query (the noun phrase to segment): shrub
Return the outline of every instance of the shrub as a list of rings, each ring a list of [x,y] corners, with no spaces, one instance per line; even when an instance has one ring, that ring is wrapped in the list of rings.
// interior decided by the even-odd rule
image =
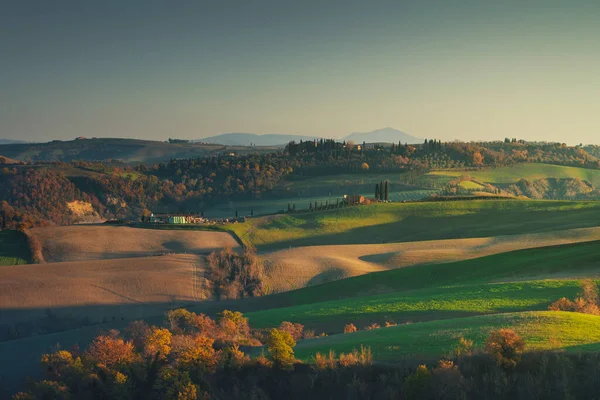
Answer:
[[[431,398],[431,385],[432,375],[426,365],[419,365],[414,373],[409,375],[405,380],[403,387],[404,396],[408,399],[424,399]]]
[[[86,356],[96,363],[109,367],[116,366],[121,366],[130,363],[135,360],[134,346],[132,342],[126,342],[122,339],[104,335],[96,337],[86,352]]]
[[[151,331],[150,326],[146,322],[139,320],[141,321],[133,321],[126,327],[125,332],[127,336],[132,342],[138,351],[142,351],[144,346],[145,341]]]
[[[570,300],[564,297],[563,297],[551,304],[548,308],[549,310],[554,311],[575,311],[575,303]]]
[[[218,327],[220,332],[219,335],[219,339],[223,342],[229,344],[247,342],[250,338],[250,329],[247,318],[243,317],[243,314],[239,312],[233,312],[225,309],[219,316]]]
[[[257,256],[252,251],[247,249],[242,256],[228,249],[219,252],[213,252],[208,257],[208,265],[205,273],[205,277],[210,284],[213,295],[217,300],[226,299],[231,299],[260,296],[264,294],[265,286],[263,282],[264,278],[264,268]]]
[[[195,367],[199,367],[204,370],[211,370],[217,363],[217,353],[213,347],[214,340],[200,335],[193,336],[177,335],[172,337],[171,346],[171,354],[177,363],[185,368]]]
[[[155,357],[157,354],[159,358],[165,360],[171,351],[171,344],[172,334],[168,329],[164,329],[153,327],[150,333],[146,339],[144,347],[144,353],[148,356]]]
[[[303,330],[304,326],[301,324],[297,323],[293,323],[286,321],[285,321],[280,324],[279,330],[284,331],[289,333],[295,341],[302,339],[303,335]]]
[[[295,361],[293,348],[296,344],[290,333],[273,328],[270,333],[267,345],[268,347],[268,351],[274,363],[285,367],[291,366]]]
[[[359,364],[359,362],[358,351],[354,350],[353,352],[349,353],[340,353],[339,360],[339,362],[340,366],[345,367],[353,366]]]
[[[379,329],[381,326],[379,324],[375,323],[372,324],[367,326],[363,329],[368,330]]]
[[[26,232],[27,242],[31,255],[31,259],[33,263],[38,264],[42,264],[46,262],[43,256],[43,249],[38,237],[34,235],[29,232]]]
[[[465,381],[463,376],[457,366],[452,361],[444,360],[440,360],[437,367],[432,370],[433,386],[436,398],[445,399],[453,399],[466,398],[466,394],[464,393],[465,385]]]
[[[456,357],[460,357],[465,356],[472,355],[473,351],[473,341],[465,338],[461,336],[459,339],[459,342],[457,346],[454,350],[453,352]]]
[[[344,333],[349,333],[356,332],[357,330],[356,326],[352,323],[351,323],[344,325]]]
[[[337,363],[334,349],[333,351],[331,348],[328,354],[322,354],[318,352],[312,357],[314,366],[318,369],[328,369],[326,368],[332,369],[336,367]]]
[[[219,336],[219,330],[216,322],[211,318],[203,314],[199,314],[195,316],[195,325],[201,335],[215,339]]]
[[[272,364],[271,360],[268,359],[264,353],[264,350],[263,350],[260,355],[255,358],[254,361],[257,366],[264,367],[270,367],[273,365]]]
[[[372,354],[371,349],[372,348],[361,345],[359,356],[359,363],[362,365],[371,365],[372,363]]]
[[[80,357],[74,358],[71,352],[64,350],[59,350],[54,353],[48,354],[44,354],[41,359],[41,365],[44,370],[47,377],[52,380],[65,379],[74,372],[78,372],[83,370],[83,366]]]
[[[237,344],[228,347],[222,352],[221,357],[221,362],[224,367],[233,368],[239,368],[249,362],[250,358],[242,352]]]
[[[170,330],[174,333],[182,333],[184,332],[189,333],[197,328],[196,323],[196,314],[180,307],[179,309],[171,310],[167,312],[167,319],[170,326]]]
[[[491,331],[486,344],[486,351],[495,359],[499,366],[506,369],[514,368],[519,361],[525,348],[525,343],[523,340],[514,330],[505,328],[495,331]]]

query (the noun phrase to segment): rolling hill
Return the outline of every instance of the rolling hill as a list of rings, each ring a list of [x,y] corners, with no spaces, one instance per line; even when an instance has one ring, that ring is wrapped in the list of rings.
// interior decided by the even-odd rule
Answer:
[[[99,138],[97,139],[83,139],[68,141],[54,141],[46,143],[25,143],[0,145],[0,154],[10,158],[25,161],[66,161],[77,160],[96,161],[117,160],[128,163],[154,163],[175,158],[182,158],[197,157],[220,153],[226,150],[240,152],[272,151],[273,148],[260,148],[236,146],[232,147],[214,144],[174,143],[132,139],[125,139]]]
[[[475,201],[453,201],[377,204],[344,208],[320,212],[289,214],[251,219],[247,223],[228,226],[224,228],[234,231],[241,240],[256,247],[261,251],[283,249],[292,247],[337,244],[376,244],[397,242],[481,237],[529,233],[551,232],[556,230],[596,226],[600,224],[600,203],[592,201],[552,201],[479,200]]]
[[[506,185],[517,182],[521,179],[525,179],[531,181],[550,178],[562,179],[569,178],[576,178],[590,182],[595,187],[600,187],[600,170],[539,163],[526,163],[516,165],[491,169],[484,169],[473,171],[432,171],[419,178],[423,180],[439,179],[447,181],[460,176],[467,175],[472,177],[476,180],[482,182],[501,185]]]

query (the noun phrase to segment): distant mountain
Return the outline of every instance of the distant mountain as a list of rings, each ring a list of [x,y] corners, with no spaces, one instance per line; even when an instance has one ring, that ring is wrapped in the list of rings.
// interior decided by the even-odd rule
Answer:
[[[257,146],[273,146],[284,145],[293,140],[297,141],[304,140],[302,141],[312,140],[316,138],[319,139],[321,137],[296,135],[274,134],[263,134],[261,135],[249,133],[227,133],[201,139],[194,140],[194,142],[199,142],[215,144],[220,144],[234,146],[250,146],[251,144]]]
[[[380,129],[370,132],[363,133],[355,132],[343,138],[347,141],[351,140],[359,144],[363,142],[370,143],[397,143],[399,142],[411,144],[417,144],[422,143],[424,139],[412,136],[399,130],[388,127],[386,128]]]

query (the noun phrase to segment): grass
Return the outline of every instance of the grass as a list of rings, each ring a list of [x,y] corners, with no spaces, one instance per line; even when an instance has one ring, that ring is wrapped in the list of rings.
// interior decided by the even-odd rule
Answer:
[[[440,356],[454,350],[461,336],[473,340],[475,347],[481,348],[491,330],[506,327],[516,330],[524,339],[528,350],[548,350],[564,348],[568,351],[600,351],[600,317],[591,315],[562,312],[538,311],[469,317],[402,325],[392,327],[346,334],[338,334],[322,338],[300,341],[295,349],[296,356],[306,361],[317,352],[325,353],[332,349],[338,352],[348,352],[355,348],[359,348],[361,344],[370,346],[375,360],[382,361],[393,361],[407,355]]]
[[[26,237],[24,233],[16,231],[0,231],[0,266],[7,266],[27,264],[31,261],[31,256]]]
[[[261,328],[277,326],[284,321],[298,322],[314,329],[337,332],[341,332],[344,325],[351,322],[360,327],[369,325],[374,322],[382,324],[386,321],[400,323],[453,318],[461,316],[519,311],[544,310],[553,302],[562,297],[574,298],[581,290],[578,281],[570,280],[546,280],[537,281],[474,285],[455,287],[439,287],[406,292],[396,292],[280,308],[246,314],[253,326]]]
[[[475,182],[471,181],[463,181],[458,185],[462,188],[469,190],[479,190],[483,188],[483,186]]]
[[[308,210],[310,202],[314,205],[315,201],[324,205],[328,202],[331,204],[336,204],[336,200],[342,202],[343,194],[322,195],[312,196],[291,196],[256,200],[238,201],[231,201],[216,205],[213,205],[203,210],[205,217],[212,218],[225,218],[234,216],[237,210],[240,215],[249,216],[252,210],[255,216],[265,215],[279,213],[287,210],[288,204],[292,207],[295,203],[297,211],[304,210]],[[389,192],[389,200],[397,202],[421,200],[439,191],[433,190],[420,189],[418,190],[393,190]],[[364,196],[373,197],[374,195],[373,191],[367,191],[361,190],[355,191],[349,190],[345,193],[357,193]]]
[[[516,182],[521,179],[534,180],[549,178],[575,178],[588,181],[595,187],[600,186],[600,170],[596,170],[583,168],[537,163],[530,163],[528,164],[519,164],[511,166],[475,171],[437,171],[431,172],[421,177],[424,181],[437,179],[441,182],[448,181],[454,178],[464,175],[468,175],[479,181],[494,184],[508,184]]]
[[[447,286],[483,284],[492,282],[526,280],[557,277],[584,276],[592,275],[600,271],[600,241],[593,241],[573,244],[536,248],[509,252],[456,262],[415,266],[368,274],[318,285],[276,295],[276,302],[288,304],[305,304],[351,297],[356,297],[377,291],[381,292],[404,291]]]
[[[374,204],[367,206],[358,206],[321,212],[285,215],[252,219],[243,224],[229,225],[224,228],[235,232],[241,240],[261,250],[270,250],[301,246],[335,244],[364,244],[476,237],[542,232],[600,225],[600,202],[565,201],[468,200],[466,201]]]

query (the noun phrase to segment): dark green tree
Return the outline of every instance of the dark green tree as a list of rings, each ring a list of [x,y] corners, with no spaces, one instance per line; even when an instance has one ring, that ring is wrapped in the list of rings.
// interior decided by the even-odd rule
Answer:
[[[389,183],[386,179],[385,184],[385,201],[388,201],[389,199]]]

